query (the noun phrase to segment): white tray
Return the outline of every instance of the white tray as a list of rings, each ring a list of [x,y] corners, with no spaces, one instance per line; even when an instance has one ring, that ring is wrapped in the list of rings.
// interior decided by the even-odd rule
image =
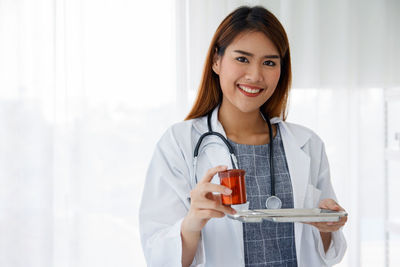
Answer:
[[[263,221],[261,220],[267,220],[277,222],[335,222],[339,221],[341,217],[347,216],[347,212],[343,211],[334,211],[323,209],[313,208],[315,209],[273,209],[251,210],[239,210],[236,214],[232,215],[228,214],[227,216],[232,219],[237,220],[244,222],[253,222],[258,223]]]

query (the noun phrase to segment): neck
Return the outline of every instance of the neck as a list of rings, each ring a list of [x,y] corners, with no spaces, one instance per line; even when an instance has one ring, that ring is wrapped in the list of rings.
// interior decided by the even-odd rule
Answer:
[[[250,135],[266,133],[268,129],[267,125],[263,118],[258,109],[253,111],[247,112],[243,112],[238,109],[232,105],[226,104],[223,100],[218,113],[218,118],[224,128],[225,132],[228,136],[232,135],[237,136],[248,136]]]

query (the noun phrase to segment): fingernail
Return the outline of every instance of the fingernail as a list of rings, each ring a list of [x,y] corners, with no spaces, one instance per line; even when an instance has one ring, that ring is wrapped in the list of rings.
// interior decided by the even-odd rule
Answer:
[[[232,190],[228,188],[225,188],[224,191],[226,194],[231,194],[232,192]]]

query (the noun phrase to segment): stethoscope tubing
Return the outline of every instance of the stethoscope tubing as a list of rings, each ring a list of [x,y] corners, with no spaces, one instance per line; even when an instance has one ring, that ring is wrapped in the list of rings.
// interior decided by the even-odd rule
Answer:
[[[199,183],[198,182],[196,174],[197,166],[197,159],[199,152],[200,146],[203,140],[208,136],[214,135],[219,137],[224,143],[228,148],[232,162],[233,168],[238,170],[238,165],[236,156],[234,152],[233,148],[226,138],[221,134],[212,130],[211,122],[212,110],[207,116],[208,132],[201,135],[195,147],[194,154],[194,158],[193,162],[194,172],[195,184]],[[268,125],[270,141],[269,146],[269,162],[270,166],[271,186],[271,196],[275,196],[275,180],[273,164],[273,133],[272,126],[269,119],[267,115],[262,113]]]

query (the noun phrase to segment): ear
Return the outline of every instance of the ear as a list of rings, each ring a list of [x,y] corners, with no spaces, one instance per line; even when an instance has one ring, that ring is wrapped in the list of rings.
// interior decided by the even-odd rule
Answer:
[[[218,75],[219,75],[220,71],[221,60],[221,56],[218,55],[218,52],[216,47],[215,49],[213,59],[213,61],[212,68],[214,72]]]

